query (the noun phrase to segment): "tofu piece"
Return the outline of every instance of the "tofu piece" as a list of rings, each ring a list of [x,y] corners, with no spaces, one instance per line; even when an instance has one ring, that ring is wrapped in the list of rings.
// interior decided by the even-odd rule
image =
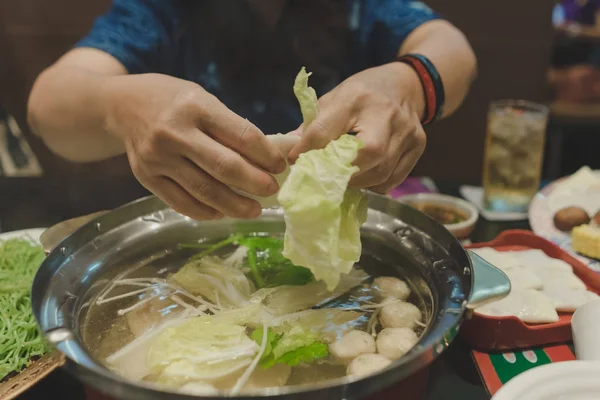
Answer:
[[[530,270],[522,267],[515,267],[504,271],[508,277],[511,282],[511,286],[513,290],[526,289],[534,289],[539,290],[543,288],[543,283],[539,276]]]
[[[491,248],[483,247],[485,248],[473,249],[471,250],[494,266],[504,271],[513,268],[520,266],[519,261],[515,258],[511,252],[501,252]]]
[[[527,323],[548,323],[557,322],[559,318],[552,300],[547,296],[539,291],[531,289],[518,289],[512,291],[508,296],[500,300],[489,303],[475,309],[475,311],[480,314],[494,317],[507,316],[514,316]]]
[[[553,287],[555,288],[544,288],[543,293],[551,299],[557,311],[562,312],[573,312],[590,301],[599,298],[597,294],[587,290],[578,290],[559,288]]]

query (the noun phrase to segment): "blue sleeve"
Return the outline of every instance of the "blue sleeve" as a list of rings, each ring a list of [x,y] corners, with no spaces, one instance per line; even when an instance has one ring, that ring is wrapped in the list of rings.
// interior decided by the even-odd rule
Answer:
[[[178,39],[186,6],[185,0],[114,0],[111,9],[104,15],[97,18],[92,29],[89,34],[76,44],[76,47],[87,47],[101,50],[111,55],[121,62],[130,74],[153,72],[162,73],[168,73],[172,68],[177,51]]]
[[[440,18],[440,16],[420,1],[402,0],[364,0],[361,19],[360,41],[362,45],[374,64],[381,64],[389,62],[395,57],[402,44],[415,29],[426,22]]]

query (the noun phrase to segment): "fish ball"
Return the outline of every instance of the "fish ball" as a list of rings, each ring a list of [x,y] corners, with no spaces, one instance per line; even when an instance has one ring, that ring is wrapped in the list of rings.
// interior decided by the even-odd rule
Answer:
[[[376,345],[378,353],[392,360],[395,360],[400,358],[408,352],[418,341],[418,337],[414,331],[408,328],[385,328],[377,335]]]
[[[375,373],[385,368],[391,364],[391,360],[382,355],[378,354],[362,354],[355,358],[349,365],[347,369],[347,375],[359,377],[364,377]]]
[[[375,339],[367,332],[356,330],[352,330],[344,335],[338,340],[336,342],[329,346],[330,353],[337,359],[346,364],[350,363],[353,359],[362,354],[375,353],[376,349]]]
[[[399,299],[404,301],[408,298],[410,294],[410,290],[407,284],[402,280],[395,277],[378,277],[373,281],[373,286],[376,290],[376,296],[381,300],[388,298],[394,298]]]
[[[406,302],[394,302],[385,305],[381,308],[380,321],[381,325],[385,328],[401,328],[405,327],[413,330],[422,317],[421,311],[413,304]]]

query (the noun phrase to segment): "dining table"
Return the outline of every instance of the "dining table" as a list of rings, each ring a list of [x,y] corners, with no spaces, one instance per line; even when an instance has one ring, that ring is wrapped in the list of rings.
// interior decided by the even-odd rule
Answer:
[[[490,398],[473,359],[471,350],[459,335],[442,355],[437,358],[423,374],[423,385],[418,397],[428,400],[450,400],[455,399],[486,400]],[[13,181],[5,180],[0,181],[0,192],[8,195],[0,197],[0,232],[6,232],[15,230],[50,226],[60,221],[74,216],[65,209],[56,204],[49,206],[44,203],[44,198],[48,193],[34,180],[17,178]],[[23,400],[63,399],[68,400],[98,400],[103,398],[91,391],[75,378],[61,369],[57,369],[18,398]],[[529,229],[528,221],[490,222],[480,217],[471,236],[471,242],[482,242],[491,240],[503,231],[511,229]],[[436,182],[435,183],[440,193],[460,197],[459,190],[463,183],[453,182]],[[386,391],[386,396],[373,396],[378,399],[389,398],[406,398],[403,393],[394,392],[394,387]]]

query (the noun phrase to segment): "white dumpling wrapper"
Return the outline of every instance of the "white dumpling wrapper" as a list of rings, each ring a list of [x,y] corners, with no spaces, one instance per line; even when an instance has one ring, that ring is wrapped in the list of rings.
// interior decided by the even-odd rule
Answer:
[[[584,282],[572,272],[556,269],[547,269],[537,274],[541,280],[544,288],[561,288],[565,290],[586,290],[587,288]]]
[[[517,259],[513,256],[512,252],[504,252],[498,251],[492,248],[480,248],[478,249],[473,249],[471,250],[488,262],[498,268],[504,271],[513,268],[521,266]]]
[[[530,270],[522,267],[514,267],[516,268],[511,268],[505,271],[505,273],[511,282],[511,286],[513,290],[524,289],[538,289],[538,290],[543,288],[543,283],[539,276]]]
[[[508,316],[514,316],[527,323],[548,323],[557,322],[559,318],[552,300],[540,291],[529,289],[523,290],[514,290],[507,296],[500,300],[489,303],[475,309],[475,311],[479,314],[495,317]]]
[[[516,251],[511,252],[511,255],[518,261],[521,266],[532,270],[536,273],[541,273],[545,270],[550,269],[558,269],[567,272],[572,272],[572,266],[563,260],[553,258],[549,256],[541,250],[537,249],[530,249],[532,250]]]
[[[580,307],[593,300],[599,297],[597,294],[587,290],[582,290],[566,289],[558,287],[550,287],[548,288],[544,288],[543,293],[551,299],[557,311],[562,312],[574,312]]]

